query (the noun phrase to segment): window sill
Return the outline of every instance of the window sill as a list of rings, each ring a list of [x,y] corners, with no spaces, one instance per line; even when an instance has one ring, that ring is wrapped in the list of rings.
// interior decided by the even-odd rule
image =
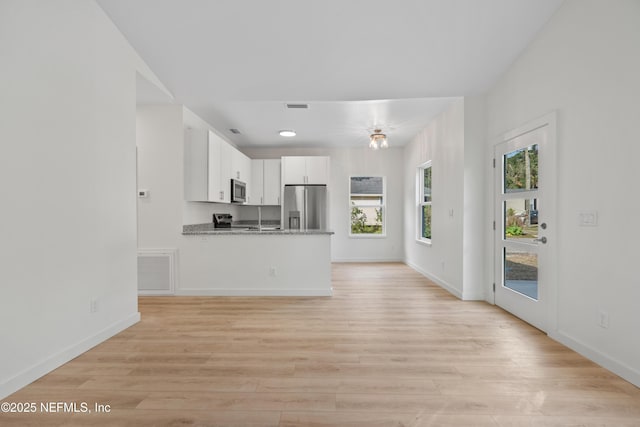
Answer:
[[[349,234],[349,238],[360,239],[372,239],[387,238],[386,234]]]
[[[416,239],[416,242],[421,245],[431,247],[432,245],[432,241],[430,240]]]

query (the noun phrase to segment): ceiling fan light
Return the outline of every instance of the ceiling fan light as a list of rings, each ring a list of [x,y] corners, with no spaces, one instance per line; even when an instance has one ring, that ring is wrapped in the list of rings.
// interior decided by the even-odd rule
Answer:
[[[375,150],[379,149],[380,148],[388,148],[388,144],[387,140],[386,135],[381,133],[381,129],[375,129],[373,134],[370,135],[370,142],[369,147]]]

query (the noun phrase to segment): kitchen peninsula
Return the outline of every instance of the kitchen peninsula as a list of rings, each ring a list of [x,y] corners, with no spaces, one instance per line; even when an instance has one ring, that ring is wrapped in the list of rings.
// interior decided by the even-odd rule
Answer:
[[[180,257],[183,271],[189,271],[189,278],[182,277],[182,282],[188,282],[187,287],[181,286],[177,294],[182,295],[262,296],[332,296],[330,238],[333,232],[317,230],[277,230],[215,229],[212,223],[184,225]]]
[[[332,295],[331,276],[331,236],[333,232],[328,231],[328,212],[329,156],[285,156],[275,159],[252,159],[231,145],[216,132],[193,125],[185,128],[184,163],[184,203],[206,203],[213,209],[221,209],[219,214],[213,213],[213,223],[183,225],[179,246],[179,282],[175,288],[175,295],[258,296],[328,296]],[[248,210],[257,210],[258,216],[257,227],[232,228],[230,212],[247,214]],[[262,207],[272,210],[266,222],[260,213]],[[270,221],[275,223],[269,230],[261,226]]]

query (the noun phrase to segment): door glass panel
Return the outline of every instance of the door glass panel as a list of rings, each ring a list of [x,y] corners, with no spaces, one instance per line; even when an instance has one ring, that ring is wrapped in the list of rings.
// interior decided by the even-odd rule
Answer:
[[[504,286],[517,292],[538,301],[538,257],[537,253],[519,250],[515,250],[504,248]]]
[[[507,240],[515,240],[525,243],[534,243],[533,239],[538,238],[538,202],[536,198],[523,198],[521,199],[512,199],[504,201],[504,231],[503,237]]]
[[[513,192],[530,190],[538,188],[538,144],[513,151],[504,155],[504,193],[509,193]]]

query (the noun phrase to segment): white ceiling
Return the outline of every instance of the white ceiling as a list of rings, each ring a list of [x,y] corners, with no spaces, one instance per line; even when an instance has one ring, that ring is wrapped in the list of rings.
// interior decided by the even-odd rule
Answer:
[[[367,134],[378,125],[388,134],[390,145],[403,145],[447,106],[454,97],[484,94],[515,59],[561,4],[562,0],[138,0],[96,0],[141,56],[175,97],[175,101],[185,105],[211,124],[238,146],[360,146],[367,143]],[[285,102],[302,102],[310,104],[309,110],[286,110]],[[276,134],[284,128],[297,130],[298,136],[286,140]],[[238,128],[243,134],[233,135],[228,128]]]

